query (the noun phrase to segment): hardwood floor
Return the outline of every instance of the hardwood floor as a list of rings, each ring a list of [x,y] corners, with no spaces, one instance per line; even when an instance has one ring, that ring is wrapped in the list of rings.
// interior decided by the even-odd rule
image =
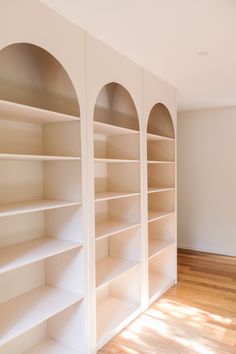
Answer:
[[[178,251],[178,284],[172,288],[145,312],[97,353],[102,354],[156,354],[160,353],[177,354],[224,354],[228,353],[236,354],[236,258],[183,250]]]

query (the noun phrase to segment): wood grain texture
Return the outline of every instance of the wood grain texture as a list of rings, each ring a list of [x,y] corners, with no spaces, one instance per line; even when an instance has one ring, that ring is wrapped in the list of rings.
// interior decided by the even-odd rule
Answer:
[[[178,284],[173,287],[144,313],[97,353],[102,354],[150,354],[154,353],[183,354],[236,354],[236,258],[193,251],[178,250]]]

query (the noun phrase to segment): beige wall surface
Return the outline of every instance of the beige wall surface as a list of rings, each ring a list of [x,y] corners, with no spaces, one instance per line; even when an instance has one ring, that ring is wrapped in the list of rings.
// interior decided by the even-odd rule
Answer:
[[[235,137],[236,127],[236,107],[224,108],[201,110],[187,112],[183,112],[178,115],[178,246],[180,247],[236,256],[236,141]]]

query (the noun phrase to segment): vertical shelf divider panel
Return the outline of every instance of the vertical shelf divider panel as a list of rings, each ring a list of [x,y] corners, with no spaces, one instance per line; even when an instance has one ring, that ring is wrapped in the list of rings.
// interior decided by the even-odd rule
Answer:
[[[129,270],[111,282],[99,288],[96,293],[97,315],[97,337],[98,347],[101,347],[115,335],[118,333],[136,317],[140,312],[140,294],[141,290],[140,285],[140,267]]]
[[[0,91],[0,223],[0,286],[2,290],[0,296],[0,354],[36,353],[43,352],[49,354],[61,352],[75,354],[85,351],[84,281],[84,248],[82,206],[82,185],[80,127],[80,110],[75,89],[63,66],[47,51],[33,44],[21,43],[11,45],[0,51],[0,81],[2,89]],[[18,66],[15,62],[21,58]],[[14,81],[10,80],[13,74]]]
[[[122,85],[113,82],[104,86],[99,93],[96,103],[94,113],[94,166],[95,232],[96,270],[96,279],[97,348],[99,348],[114,336],[122,327],[140,308],[140,286],[141,282],[140,275],[141,256],[140,249],[141,240],[140,225],[140,147],[139,122],[136,109],[129,93]],[[130,291],[124,291],[121,279],[129,279]],[[137,290],[135,300],[130,294]]]
[[[90,332],[93,333],[91,341],[91,353],[95,354],[98,350],[130,321],[131,317],[141,312],[141,292],[137,290],[143,287],[143,272],[138,270],[143,268],[141,241],[143,237],[141,224],[142,204],[142,188],[141,165],[140,160],[142,148],[140,144],[140,132],[142,116],[142,68],[88,33],[87,36],[87,122],[89,129],[89,134],[93,142],[88,145],[89,153],[95,157],[88,162],[93,181],[93,186],[90,180],[89,201],[90,211],[95,221],[88,226],[93,237],[90,244],[91,273],[90,282],[90,297],[91,301]],[[123,259],[139,263],[134,267],[111,277],[111,281],[96,288],[96,259],[110,256],[120,258],[123,265]],[[136,298],[132,298],[128,302],[128,294],[118,295],[118,288],[124,289],[121,279],[128,275],[133,279],[133,274],[138,274],[135,283],[128,292],[137,292]],[[107,315],[102,325],[103,308],[109,310],[110,297],[120,300],[116,315],[121,310],[121,317],[117,316],[114,323]],[[126,312],[126,303],[133,314]],[[130,248],[131,244],[135,244],[135,253]],[[114,244],[116,244],[118,254],[114,254]],[[134,253],[139,254],[139,258],[134,258]],[[118,287],[114,286],[114,282],[119,282]]]

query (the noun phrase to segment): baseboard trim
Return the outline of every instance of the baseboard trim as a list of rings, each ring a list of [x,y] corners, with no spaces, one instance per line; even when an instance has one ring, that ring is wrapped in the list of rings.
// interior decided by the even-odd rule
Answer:
[[[236,253],[226,252],[220,252],[216,250],[208,248],[201,247],[201,248],[193,246],[185,245],[187,244],[180,244],[182,243],[178,244],[178,248],[180,248],[188,250],[203,252],[216,254],[224,256],[227,256],[236,257]]]

